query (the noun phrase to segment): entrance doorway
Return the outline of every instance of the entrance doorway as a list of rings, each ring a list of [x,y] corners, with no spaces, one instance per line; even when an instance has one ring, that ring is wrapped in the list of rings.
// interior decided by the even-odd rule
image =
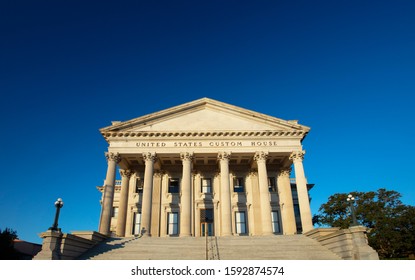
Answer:
[[[201,209],[200,212],[200,228],[201,236],[214,236],[214,220],[213,209]]]
[[[141,213],[134,213],[133,230],[133,234],[135,235],[139,235],[141,232]]]

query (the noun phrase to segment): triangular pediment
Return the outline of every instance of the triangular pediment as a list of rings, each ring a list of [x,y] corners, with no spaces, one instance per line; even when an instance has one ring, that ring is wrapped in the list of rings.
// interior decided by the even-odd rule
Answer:
[[[198,100],[164,110],[127,121],[115,123],[111,126],[101,129],[102,134],[117,132],[117,133],[154,132],[190,131],[194,132],[221,131],[302,131],[306,134],[310,128],[298,124],[294,121],[287,121],[221,102],[207,98],[203,98]]]

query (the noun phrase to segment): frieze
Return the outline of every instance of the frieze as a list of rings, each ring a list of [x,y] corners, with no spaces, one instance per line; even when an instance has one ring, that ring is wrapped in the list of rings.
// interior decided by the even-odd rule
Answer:
[[[195,148],[218,147],[274,147],[279,145],[277,141],[272,140],[270,141],[177,141],[173,142],[165,141],[151,141],[136,142],[135,145],[136,147],[145,148],[151,148],[149,147],[158,148],[164,148],[191,147]]]

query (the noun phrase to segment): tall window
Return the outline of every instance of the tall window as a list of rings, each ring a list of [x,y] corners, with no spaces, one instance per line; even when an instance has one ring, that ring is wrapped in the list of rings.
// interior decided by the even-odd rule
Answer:
[[[277,188],[276,181],[275,177],[268,177],[268,181],[269,191],[272,192],[277,192]]]
[[[246,229],[246,221],[245,212],[235,212],[235,219],[236,229],[236,233],[240,234],[244,234],[247,232]]]
[[[296,186],[292,187],[291,186],[292,195],[293,199],[298,199],[298,194]]]
[[[119,208],[117,207],[113,207],[112,217],[114,218],[118,218],[118,212]]]
[[[178,213],[176,212],[170,212],[172,213],[168,213],[168,225],[167,234],[172,235],[177,235],[178,233]]]
[[[296,222],[297,232],[301,233],[302,231],[302,224],[301,219],[300,208],[298,204],[295,204],[293,205],[294,209],[295,218]]]
[[[201,187],[201,192],[204,193],[212,193],[212,188],[211,179],[209,178],[202,178]]]
[[[136,193],[142,193],[143,191],[143,182],[139,179],[137,179],[136,182]]]
[[[200,212],[200,221],[203,223],[213,223],[214,219],[214,216],[213,209],[201,209]]]
[[[208,237],[209,236],[213,236],[214,234],[213,228],[214,216],[213,209],[200,209],[200,214],[201,232],[201,236],[205,236],[207,232]]]
[[[168,192],[171,193],[179,193],[179,188],[180,182],[178,178],[171,178],[169,179],[169,183]]]
[[[140,234],[141,232],[141,213],[135,213],[134,218],[134,225],[133,234],[136,235]]]
[[[271,212],[272,218],[271,216],[272,220],[272,225],[273,233],[280,233],[280,226],[279,219],[279,215],[278,211],[273,211]]]
[[[244,192],[244,178],[240,177],[238,177],[234,179],[234,192]]]

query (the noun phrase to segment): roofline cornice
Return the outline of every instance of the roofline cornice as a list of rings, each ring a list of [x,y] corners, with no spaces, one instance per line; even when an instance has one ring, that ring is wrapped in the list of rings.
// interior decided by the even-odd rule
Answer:
[[[239,139],[256,137],[254,138],[267,138],[271,137],[286,138],[296,138],[303,139],[307,135],[308,131],[302,130],[283,131],[283,130],[278,131],[276,130],[267,130],[265,131],[193,131],[175,131],[165,132],[167,131],[160,132],[150,131],[128,132],[103,132],[102,134],[107,141],[110,139],[112,140],[119,139],[134,139],[147,140],[152,139],[163,138],[167,140],[169,139],[194,138],[210,140],[211,139],[216,139],[219,137],[222,139],[234,138],[236,137]]]
[[[223,109],[236,115],[252,119],[257,121],[259,120],[271,124],[275,123],[286,126],[288,128],[304,131],[310,131],[309,127],[267,115],[226,103],[207,98],[202,98],[197,100],[176,106],[163,110],[126,121],[117,123],[100,129],[101,134],[105,134],[109,132],[115,132],[142,125],[148,125],[159,120],[167,117],[171,115],[177,116],[177,114],[183,113],[187,113],[198,108],[204,108]]]

